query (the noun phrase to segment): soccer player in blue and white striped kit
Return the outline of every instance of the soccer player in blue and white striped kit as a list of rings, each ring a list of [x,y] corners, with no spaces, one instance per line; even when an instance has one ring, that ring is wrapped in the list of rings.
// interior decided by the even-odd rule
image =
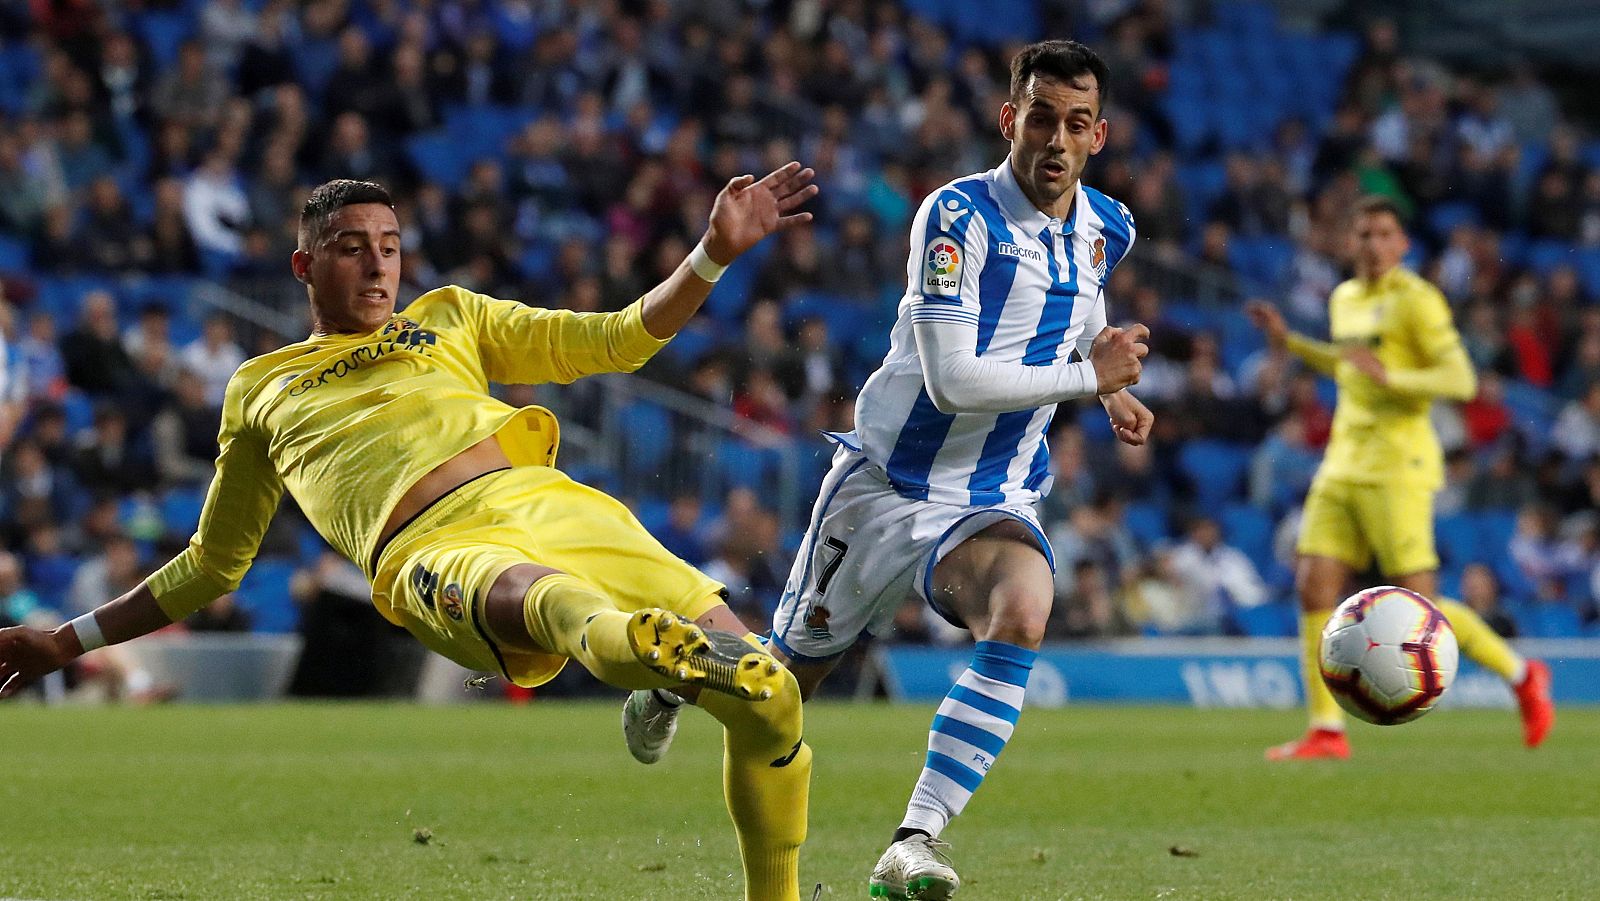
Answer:
[[[769,647],[790,665],[807,697],[861,633],[882,634],[911,591],[977,639],[973,660],[939,708],[930,733],[928,754],[903,821],[870,878],[873,897],[945,899],[960,885],[937,837],[973,794],[1013,732],[1053,600],[1053,557],[1033,506],[1051,487],[1046,433],[1057,402],[1098,395],[1120,440],[1142,445],[1154,419],[1125,389],[1139,379],[1147,328],[1107,329],[1103,288],[1134,240],[1135,227],[1126,207],[1078,181],[1088,157],[1103,148],[1108,125],[1101,115],[1108,70],[1094,52],[1074,41],[1047,41],[1024,48],[1012,61],[1010,98],[999,112],[999,126],[1012,148],[997,169],[953,181],[924,200],[912,226],[907,288],[885,361],[859,394],[855,432],[831,436],[838,446],[773,624]],[[624,717],[631,748],[642,761],[658,760],[672,734],[672,699],[640,691],[631,698]]]

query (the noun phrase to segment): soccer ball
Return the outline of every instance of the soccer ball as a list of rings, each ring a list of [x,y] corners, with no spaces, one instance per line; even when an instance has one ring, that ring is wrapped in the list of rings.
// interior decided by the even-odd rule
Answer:
[[[1319,658],[1322,678],[1340,705],[1357,718],[1380,725],[1392,725],[1412,721],[1432,709],[1457,674],[1459,647],[1451,627],[1439,609],[1418,593],[1391,585],[1367,589],[1348,598],[1336,609],[1323,630]]]

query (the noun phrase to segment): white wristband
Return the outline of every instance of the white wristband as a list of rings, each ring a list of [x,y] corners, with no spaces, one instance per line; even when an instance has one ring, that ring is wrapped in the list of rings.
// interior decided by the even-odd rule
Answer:
[[[716,283],[728,267],[712,260],[706,252],[702,243],[697,243],[688,256],[688,260],[691,268],[698,277],[709,283]]]
[[[84,651],[89,652],[106,646],[106,641],[93,612],[89,612],[72,619],[69,624],[73,629]]]

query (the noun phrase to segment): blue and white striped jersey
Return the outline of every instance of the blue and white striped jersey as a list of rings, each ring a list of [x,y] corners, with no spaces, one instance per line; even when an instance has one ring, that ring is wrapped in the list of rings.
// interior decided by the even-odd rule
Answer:
[[[906,497],[965,505],[1034,502],[1050,490],[1050,476],[1045,435],[1054,406],[996,414],[939,412],[926,390],[912,326],[916,320],[944,321],[975,326],[977,355],[1039,367],[1068,362],[1086,328],[1098,331],[1105,321],[1103,289],[1110,272],[1128,253],[1136,231],[1126,206],[1080,183],[1067,220],[1049,218],[1028,200],[1016,182],[1008,160],[996,169],[951,182],[925,199],[912,224],[906,288],[884,363],[867,381],[857,402],[856,429],[864,455],[885,470],[895,490]]]

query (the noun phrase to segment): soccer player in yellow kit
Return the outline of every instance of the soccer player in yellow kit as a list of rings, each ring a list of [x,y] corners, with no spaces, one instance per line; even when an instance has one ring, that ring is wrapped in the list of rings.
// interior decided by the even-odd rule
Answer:
[[[725,726],[724,785],[743,857],[746,899],[793,901],[798,898],[798,850],[805,837],[811,753],[802,740],[801,698],[796,680],[755,642],[724,603],[725,588],[664,550],[619,502],[556,471],[557,421],[542,407],[513,408],[488,395],[489,382],[568,382],[593,373],[634,371],[699,310],[724,266],[769,234],[811,219],[795,209],[816,193],[812,171],[792,162],[761,179],[736,177],[716,197],[704,239],[670,277],[621,312],[591,315],[534,308],[449,287],[428,292],[396,315],[401,257],[400,228],[387,191],[374,183],[339,180],[318,187],[306,202],[291,268],[308,290],[313,328],[310,338],[248,361],[233,375],[226,393],[216,472],[190,546],[133,590],[51,632],[23,628],[0,630],[0,698],[91,649],[141,636],[182,618],[239,585],[286,488],[321,535],[369,577],[377,610],[443,656],[529,687],[542,684],[573,658],[610,685],[626,689],[668,688],[691,695]]]
[[[1329,298],[1331,344],[1291,332],[1275,307],[1253,303],[1246,312],[1274,346],[1285,347],[1314,369],[1335,379],[1339,393],[1329,446],[1306,500],[1295,583],[1301,606],[1302,665],[1311,725],[1305,737],[1267,750],[1268,760],[1348,758],[1343,714],[1319,676],[1320,632],[1354,576],[1375,563],[1385,580],[1433,599],[1453,626],[1462,653],[1511,683],[1519,702],[1527,747],[1537,747],[1554,721],[1549,670],[1541,661],[1525,661],[1468,606],[1439,597],[1431,504],[1443,480],[1442,453],[1428,416],[1434,398],[1469,400],[1476,392],[1476,379],[1443,295],[1424,279],[1400,265],[1410,246],[1397,208],[1388,200],[1372,196],[1359,202],[1352,220],[1357,277],[1339,285]]]

